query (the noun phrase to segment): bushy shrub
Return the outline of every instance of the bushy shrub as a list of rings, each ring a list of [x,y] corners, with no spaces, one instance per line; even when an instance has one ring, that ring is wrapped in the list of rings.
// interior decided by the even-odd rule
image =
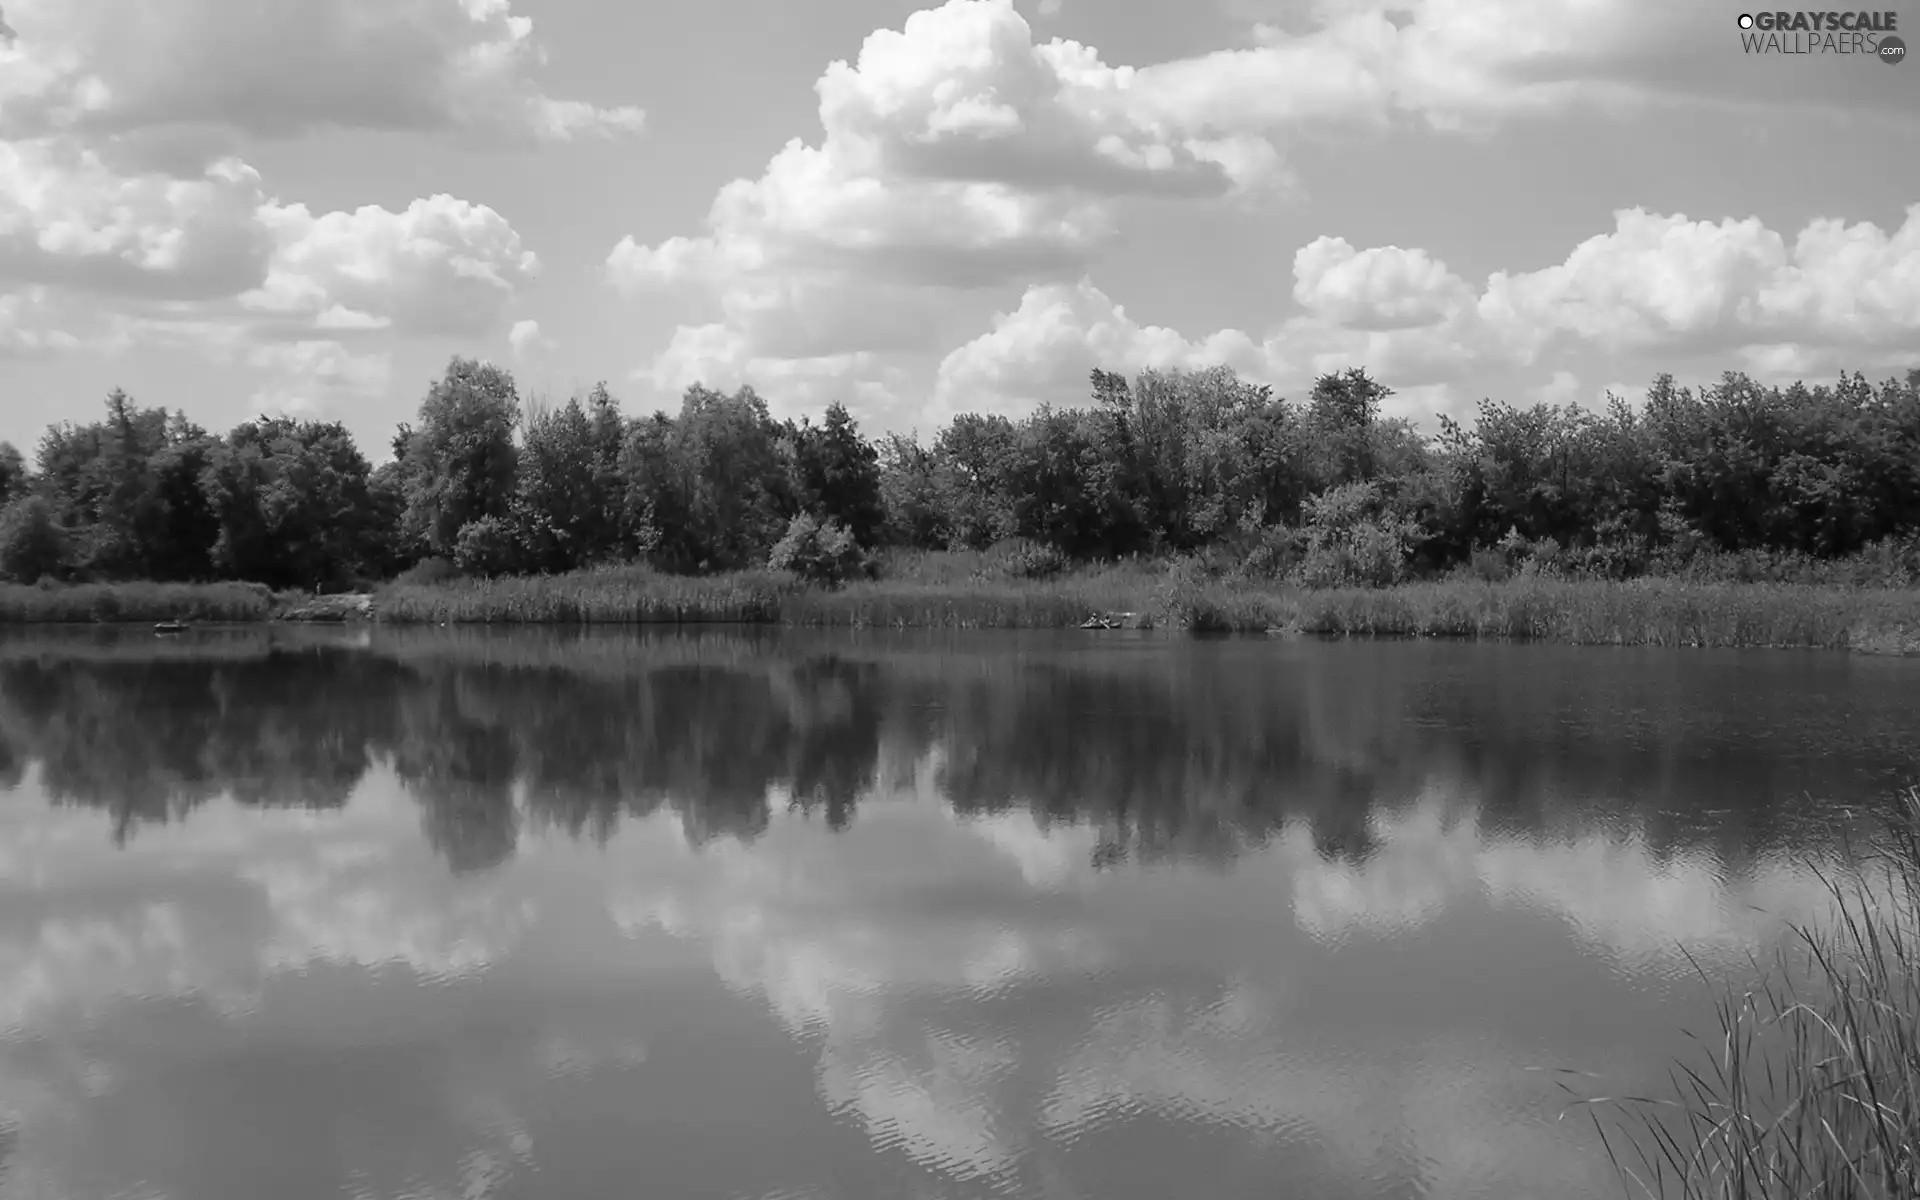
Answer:
[[[772,569],[790,572],[804,582],[832,588],[871,573],[869,561],[851,532],[830,519],[823,523],[803,512],[792,519],[785,534],[774,547],[768,560]]]
[[[436,557],[427,557],[400,573],[394,581],[397,585],[430,586],[447,583],[463,576],[459,568],[451,559]]]
[[[1241,577],[1252,580],[1271,580],[1283,578],[1297,568],[1301,560],[1301,535],[1294,529],[1281,525],[1261,529],[1249,539],[1244,549],[1237,571]]]
[[[1332,488],[1310,499],[1305,506],[1304,554],[1293,576],[1304,586],[1315,588],[1348,586],[1387,587],[1406,578],[1409,557],[1420,527],[1390,511],[1376,484],[1354,483]]]
[[[969,575],[973,582],[990,582],[1010,579],[1043,580],[1059,575],[1072,567],[1072,560],[1063,552],[1048,544],[1024,538],[1003,538],[978,553],[978,564]]]
[[[1498,549],[1487,547],[1477,547],[1472,551],[1467,567],[1468,573],[1475,578],[1487,582],[1504,582],[1512,576],[1512,568],[1505,553]]]
[[[498,518],[487,516],[466,523],[459,530],[454,547],[453,560],[458,569],[467,573],[489,577],[510,572],[514,569],[517,548],[510,526]]]
[[[1042,544],[1029,544],[1021,547],[1008,557],[1003,568],[1009,576],[1027,579],[1044,579],[1053,577],[1068,569],[1070,562],[1066,555],[1055,547]]]

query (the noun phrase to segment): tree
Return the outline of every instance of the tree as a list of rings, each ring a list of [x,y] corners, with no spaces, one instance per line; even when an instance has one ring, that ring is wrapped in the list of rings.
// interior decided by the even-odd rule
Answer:
[[[918,444],[914,438],[890,433],[878,447],[879,488],[884,515],[882,541],[923,550],[944,549],[952,538],[952,523],[944,502],[945,468],[934,453]]]
[[[276,586],[312,587],[349,582],[365,570],[376,519],[367,464],[342,424],[262,417],[235,428],[213,454],[202,476],[202,488],[218,523],[212,558],[223,573]]]
[[[0,507],[26,492],[31,483],[23,457],[18,449],[8,442],[0,442]]]
[[[1324,374],[1315,381],[1308,405],[1308,421],[1320,445],[1317,466],[1323,487],[1371,479],[1375,469],[1371,434],[1382,402],[1395,393],[1391,389],[1369,377],[1365,369],[1357,366],[1342,372]]]
[[[61,524],[71,531],[73,564],[86,574],[107,578],[181,579],[203,577],[210,571],[206,555],[211,541],[211,521],[195,485],[208,445],[207,433],[181,415],[162,409],[140,409],[123,390],[117,389],[107,397],[105,420],[86,425],[67,424],[50,428],[39,446],[39,478]]]
[[[518,457],[518,481],[513,526],[529,566],[537,570],[564,571],[590,563],[608,542],[605,531],[609,515],[592,423],[577,399],[559,408],[529,413],[524,422],[524,439]]]
[[[511,515],[518,458],[513,436],[519,417],[519,398],[512,374],[489,363],[457,357],[450,362],[443,378],[433,384],[418,411],[418,427],[408,439],[404,456],[408,490],[404,529],[437,554],[450,557],[462,527],[485,516],[504,521]]]
[[[874,545],[886,515],[881,496],[881,476],[878,450],[859,435],[857,425],[845,407],[836,401],[827,408],[822,425],[816,428],[804,422],[795,434],[796,468],[802,503],[822,519],[846,527],[860,545]]]
[[[29,493],[16,498],[0,510],[0,574],[19,583],[33,583],[44,576],[57,575],[63,570],[67,546],[65,533],[56,521],[53,506],[45,497]]]
[[[1017,431],[1006,417],[960,414],[937,436],[935,452],[950,469],[946,474],[945,500],[954,544],[980,550],[1016,532],[1010,495],[1016,458]]]
[[[799,507],[791,491],[790,475],[778,446],[778,431],[763,400],[748,386],[729,396],[697,385],[686,391],[680,415],[672,422],[671,444],[679,489],[685,503],[684,552],[698,569],[731,569],[762,562]]]

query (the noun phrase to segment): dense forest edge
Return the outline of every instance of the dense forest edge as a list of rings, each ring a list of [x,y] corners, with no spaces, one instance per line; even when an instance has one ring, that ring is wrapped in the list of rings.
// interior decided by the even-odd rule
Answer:
[[[434,622],[744,621],[847,626],[1159,627],[1342,634],[1545,638],[1594,643],[1809,646],[1920,653],[1920,368],[1876,386],[1857,373],[1829,385],[1763,386],[1737,372],[1696,391],[1659,376],[1638,407],[1613,397],[1604,411],[1482,402],[1471,426],[1443,417],[1433,434],[1381,413],[1392,391],[1359,367],[1322,376],[1300,403],[1220,369],[1092,375],[1089,402],[1025,416],[958,415],[925,444],[914,434],[867,439],[841,404],[820,419],[776,420],[754,390],[688,389],[678,414],[627,417],[604,383],[559,405],[524,399],[510,371],[455,357],[375,468],[341,423],[261,416],[220,435],[115,390],[100,421],[50,427],[32,462],[0,446],[0,621],[351,619]]]

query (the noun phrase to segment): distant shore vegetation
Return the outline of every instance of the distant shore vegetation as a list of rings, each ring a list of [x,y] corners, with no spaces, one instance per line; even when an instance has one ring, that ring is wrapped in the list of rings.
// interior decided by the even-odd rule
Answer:
[[[1513,637],[1646,644],[1906,645],[1920,637],[1920,369],[1876,385],[1857,373],[1827,385],[1764,386],[1736,373],[1697,391],[1660,376],[1637,406],[1616,397],[1603,411],[1483,402],[1470,425],[1444,418],[1431,434],[1381,412],[1392,391],[1359,367],[1325,375],[1297,402],[1220,369],[1092,375],[1087,403],[1025,416],[960,415],[931,436],[864,437],[843,405],[812,419],[776,420],[754,390],[688,389],[678,412],[629,417],[604,385],[559,404],[524,401],[509,371],[456,357],[376,468],[340,423],[260,417],[219,435],[114,391],[101,420],[50,427],[32,459],[0,444],[0,620],[252,620],[275,616],[342,617],[369,610],[329,596],[378,591],[377,616],[394,621],[746,621],[875,626],[1110,626]]]

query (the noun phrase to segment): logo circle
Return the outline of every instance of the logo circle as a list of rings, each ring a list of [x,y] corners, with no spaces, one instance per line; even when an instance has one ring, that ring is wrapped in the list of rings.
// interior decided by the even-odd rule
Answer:
[[[1754,17],[1750,14],[1741,14],[1737,19],[1738,27],[1743,30],[1751,29],[1754,24]]]
[[[1906,47],[1904,41],[1896,36],[1888,36],[1881,39],[1878,44],[1878,56],[1882,62],[1897,63],[1903,61],[1906,55]]]

